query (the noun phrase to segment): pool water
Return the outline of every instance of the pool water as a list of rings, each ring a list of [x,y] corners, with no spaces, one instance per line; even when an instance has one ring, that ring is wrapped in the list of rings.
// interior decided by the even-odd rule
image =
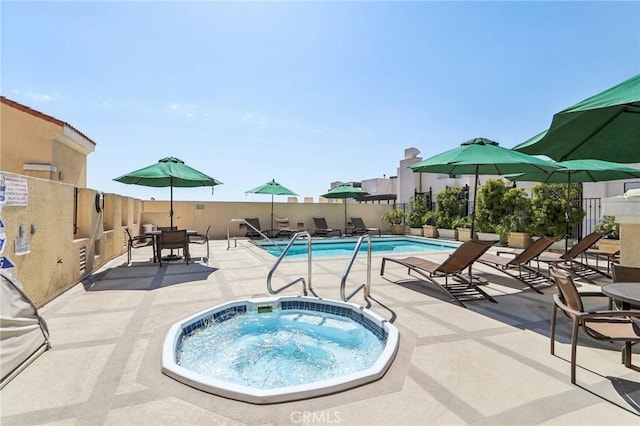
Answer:
[[[181,366],[200,374],[227,382],[259,389],[274,389],[321,381],[368,369],[377,361],[384,349],[385,342],[361,324],[339,315],[302,310],[286,309],[266,313],[248,312],[222,322],[215,322],[203,328],[199,328],[182,338],[178,346],[177,363]]]
[[[454,242],[441,242],[419,238],[405,237],[382,237],[380,238],[372,238],[372,253],[402,253],[411,252],[444,251],[451,250],[456,248],[460,245]],[[348,256],[352,254],[355,248],[357,242],[357,238],[343,238],[339,239],[312,239],[312,251],[314,257]],[[286,256],[287,258],[306,257],[308,252],[308,242],[301,240],[295,243],[289,250]],[[282,243],[256,242],[256,245],[264,249],[274,256],[279,257],[287,243]],[[366,242],[361,245],[360,251],[367,251],[367,246]]]

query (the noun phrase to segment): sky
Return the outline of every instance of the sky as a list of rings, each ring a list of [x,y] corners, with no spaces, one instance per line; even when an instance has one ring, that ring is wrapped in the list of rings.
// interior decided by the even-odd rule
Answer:
[[[518,1],[300,2],[42,1],[0,1],[0,87],[2,95],[70,124],[96,142],[96,150],[88,156],[87,187],[144,199],[169,199],[169,189],[122,184],[112,179],[172,155],[223,183],[213,188],[176,189],[174,200],[221,201],[271,201],[262,195],[244,192],[274,179],[303,197],[317,197],[328,191],[333,181],[347,182],[394,176],[407,148],[419,148],[424,159],[456,147],[470,138],[486,137],[509,149],[549,127],[553,114],[640,72],[640,2],[522,2]]]

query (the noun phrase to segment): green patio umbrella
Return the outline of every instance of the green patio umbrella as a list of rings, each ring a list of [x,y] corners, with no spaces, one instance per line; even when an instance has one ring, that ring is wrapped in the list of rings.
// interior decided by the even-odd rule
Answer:
[[[549,172],[539,171],[534,171],[512,175],[506,175],[505,178],[515,181],[554,183],[567,183],[567,193],[569,196],[571,183],[596,182],[626,179],[640,178],[640,169],[623,164],[591,159],[583,160],[569,160],[555,163],[559,168]],[[567,220],[566,234],[569,235],[570,211],[570,206],[567,202],[566,220]],[[565,239],[565,252],[568,248],[568,239]]]
[[[270,230],[274,230],[274,195],[292,195],[297,196],[298,194],[283,186],[275,181],[275,179],[271,179],[273,180],[265,184],[244,192],[247,193],[264,194],[271,195],[271,226]]]
[[[594,159],[622,163],[636,163],[640,161],[640,75],[639,74],[619,84],[580,102],[555,114],[549,129],[512,148],[517,151],[529,154],[539,154],[546,155],[557,161],[584,159]]]
[[[497,142],[482,138],[476,138],[465,142],[459,147],[442,153],[417,163],[409,167],[415,172],[432,173],[439,173],[453,175],[475,175],[474,198],[473,198],[471,234],[473,237],[475,228],[475,211],[477,188],[480,174],[489,175],[502,175],[543,170],[553,170],[560,167],[551,162],[501,147]]]
[[[114,180],[122,183],[153,187],[170,187],[170,226],[173,226],[173,187],[190,187],[215,186],[223,183],[186,165],[182,160],[174,157],[165,157],[154,164],[113,179]]]
[[[344,233],[347,234],[347,207],[346,198],[354,198],[356,199],[368,195],[368,193],[360,188],[352,186],[351,184],[343,184],[334,188],[327,193],[321,197],[332,199],[345,199],[344,206]]]

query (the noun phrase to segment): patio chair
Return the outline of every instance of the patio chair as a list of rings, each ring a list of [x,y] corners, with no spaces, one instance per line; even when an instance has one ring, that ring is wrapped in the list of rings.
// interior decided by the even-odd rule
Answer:
[[[640,267],[636,267],[624,266],[617,264],[612,264],[612,270],[613,282],[625,282],[638,283],[638,286],[640,286]],[[631,304],[630,307],[632,309],[636,309],[640,310],[640,305],[635,305]]]
[[[158,244],[157,258],[158,257],[160,266],[162,266],[162,250],[167,249],[183,249],[183,254],[186,264],[188,264],[190,256],[189,251],[189,240],[186,230],[170,230],[168,231],[162,231],[159,237]]]
[[[555,345],[556,323],[558,308],[568,318],[572,321],[571,356],[571,383],[576,385],[576,372],[577,344],[580,329],[588,337],[597,341],[624,342],[623,361],[626,367],[632,367],[631,361],[631,345],[640,341],[640,330],[633,321],[640,321],[640,312],[631,310],[619,310],[585,311],[582,298],[593,297],[607,297],[600,292],[578,292],[572,278],[568,272],[551,266],[549,271],[557,286],[558,293],[553,296],[553,301],[550,338],[550,354],[555,355]]]
[[[376,233],[380,236],[381,232],[379,228],[370,228],[365,225],[361,217],[351,217],[351,221],[354,228],[351,234],[358,235]]]
[[[132,256],[132,249],[134,249],[151,246],[153,247],[153,257],[155,260],[156,254],[155,250],[155,246],[153,243],[154,239],[152,237],[145,235],[132,236],[129,228],[125,228],[128,238],[127,249],[128,259],[127,264],[130,265]]]
[[[507,252],[499,251],[497,255],[486,253],[481,256],[477,261],[481,263],[499,270],[519,280],[538,293],[543,294],[536,286],[537,285],[552,282],[550,278],[543,274],[538,270],[530,266],[530,262],[539,256],[554,243],[560,240],[561,237],[542,237],[534,242],[525,249],[519,252]],[[501,253],[507,253],[514,254],[514,257],[510,257],[500,256]],[[517,274],[511,271],[517,269]]]
[[[539,256],[536,260],[540,262],[544,262],[557,267],[568,270],[577,276],[590,281],[592,277],[597,274],[604,277],[611,278],[610,274],[588,264],[587,254],[587,250],[600,240],[603,237],[609,232],[592,232],[564,253],[560,255],[556,255],[548,254],[544,256]],[[585,262],[579,260],[581,257]]]
[[[336,233],[337,231],[339,237],[342,237],[342,230],[338,229],[329,228],[326,221],[325,217],[314,217],[313,219],[315,227],[314,229],[313,236],[317,236],[326,237],[330,236],[331,233]]]
[[[463,276],[463,271],[467,269],[471,272],[471,265],[487,251],[495,242],[491,241],[467,240],[454,251],[444,262],[438,263],[423,258],[411,257],[399,259],[383,257],[381,266],[380,275],[384,275],[386,262],[395,262],[407,268],[410,276],[412,271],[444,291],[465,308],[463,301],[484,299],[497,303],[490,295],[478,287],[478,279],[469,274]],[[440,277],[444,277],[444,284],[435,279]],[[448,281],[450,276],[453,282]]]
[[[245,218],[245,220],[250,226],[245,227],[247,228],[245,236],[251,239],[260,238],[262,232],[259,219],[257,218]]]
[[[210,224],[206,230],[204,234],[197,233],[188,235],[189,243],[193,244],[206,245],[206,257],[203,259],[205,263],[208,263],[209,257],[210,256],[209,239],[208,235],[210,230]]]
[[[274,217],[274,221],[275,221],[278,228],[277,232],[274,237],[280,237],[281,235],[289,238],[298,231],[290,227],[289,218],[278,218]]]

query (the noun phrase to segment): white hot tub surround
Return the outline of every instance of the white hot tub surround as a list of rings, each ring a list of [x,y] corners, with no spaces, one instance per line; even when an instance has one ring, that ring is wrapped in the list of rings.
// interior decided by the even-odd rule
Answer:
[[[197,389],[224,397],[256,404],[267,404],[304,399],[342,391],[378,380],[384,375],[395,357],[399,343],[399,332],[395,326],[377,314],[363,307],[353,304],[327,299],[298,296],[283,296],[233,301],[205,310],[182,320],[173,325],[166,336],[162,351],[162,372],[178,381]],[[249,312],[258,312],[259,309],[302,309],[317,312],[327,312],[343,316],[362,324],[374,333],[379,333],[384,339],[384,349],[375,363],[367,369],[342,376],[307,384],[270,389],[259,389],[227,382],[189,370],[177,364],[177,352],[182,336],[214,322],[223,321],[231,317]]]

